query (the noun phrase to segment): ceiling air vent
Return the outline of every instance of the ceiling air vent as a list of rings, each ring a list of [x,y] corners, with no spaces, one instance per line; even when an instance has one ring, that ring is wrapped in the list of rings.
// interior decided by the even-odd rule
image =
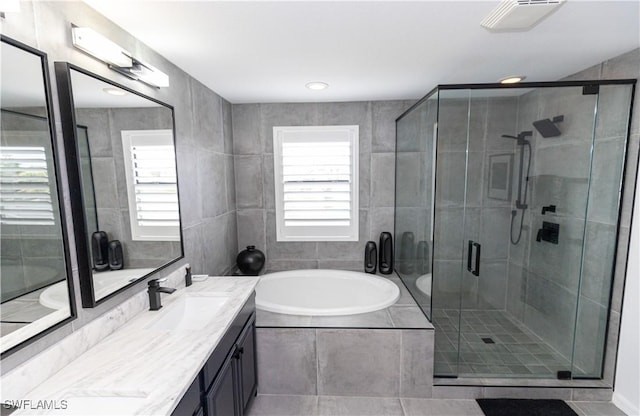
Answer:
[[[482,26],[491,31],[510,31],[527,30],[536,24],[553,11],[563,4],[566,0],[503,0],[481,23]]]

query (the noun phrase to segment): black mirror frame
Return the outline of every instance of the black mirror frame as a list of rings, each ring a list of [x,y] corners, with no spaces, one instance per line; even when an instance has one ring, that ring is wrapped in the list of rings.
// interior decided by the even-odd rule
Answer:
[[[71,70],[75,71],[126,91],[132,94],[153,102],[171,110],[174,145],[176,141],[175,126],[175,114],[172,106],[108,79],[67,62],[54,62],[62,128],[67,166],[67,173],[71,197],[71,203],[79,278],[81,299],[83,308],[93,308],[132,287],[142,282],[152,274],[159,271],[184,258],[184,243],[182,225],[182,216],[180,212],[180,244],[181,254],[158,268],[96,301],[93,284],[90,248],[88,242],[84,203],[76,127],[75,108],[71,78]],[[176,174],[176,181],[179,196],[179,178]],[[177,165],[177,152],[175,156]]]
[[[61,184],[61,176],[63,172],[58,161],[60,154],[60,150],[57,144],[55,124],[53,110],[53,104],[47,54],[41,51],[16,40],[0,34],[0,41],[23,50],[39,57],[41,61],[45,99],[49,131],[52,148],[52,155],[53,167],[56,175],[57,201],[61,222],[60,227],[62,236],[68,294],[69,298],[70,316],[67,318],[28,338],[22,342],[4,351],[0,355],[1,360],[30,344],[40,339],[54,331],[69,323],[77,318],[77,310],[75,300],[75,291],[73,283],[73,271],[69,246],[69,238],[67,230],[67,220]]]

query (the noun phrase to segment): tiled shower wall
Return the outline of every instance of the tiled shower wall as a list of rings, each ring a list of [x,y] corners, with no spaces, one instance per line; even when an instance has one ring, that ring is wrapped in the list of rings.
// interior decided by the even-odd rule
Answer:
[[[618,195],[618,189],[609,185],[618,181],[621,173],[621,154],[625,132],[617,121],[626,116],[625,109],[621,107],[626,97],[613,87],[601,87],[598,105],[598,118],[603,121],[596,128],[589,207],[586,217],[585,244],[582,284],[579,295],[577,282],[559,282],[560,274],[556,272],[582,255],[574,243],[566,245],[568,251],[560,253],[539,253],[530,259],[528,270],[518,267],[524,262],[512,254],[510,258],[509,292],[507,309],[541,335],[547,334],[546,341],[566,354],[571,354],[570,345],[565,344],[569,338],[564,331],[572,330],[577,296],[580,297],[577,323],[575,362],[578,367],[597,376],[600,368],[599,356],[603,351],[594,349],[592,345],[600,345],[608,324],[608,334],[605,345],[604,381],[612,383],[615,366],[631,216],[636,178],[640,137],[640,95],[636,90],[627,151],[624,184],[622,191],[622,206],[616,253],[616,210],[613,204]],[[566,78],[566,80],[640,79],[640,49],[636,49]],[[563,162],[585,157],[588,164],[588,145],[580,140],[583,135],[590,140],[590,124],[582,119],[583,126],[578,134],[573,134],[568,140],[546,139],[547,143],[534,142],[535,161],[543,164],[558,156]],[[559,181],[551,175],[534,180],[533,195],[549,199],[553,194],[539,195],[538,179],[547,182],[545,188],[574,195],[586,192],[586,181],[569,180]],[[564,120],[572,123],[571,117],[581,96],[572,96],[566,93],[561,96],[544,98],[551,101],[551,111],[569,116]],[[583,196],[583,211],[579,212],[573,207],[562,207],[559,213],[566,218],[565,230],[581,238],[585,213]],[[522,240],[530,241],[542,221],[539,206],[536,206]],[[607,256],[616,258],[610,307],[608,311],[610,277],[613,266]],[[521,105],[535,105],[536,97],[530,96]],[[572,127],[559,123],[560,130]],[[602,129],[606,125],[619,127],[615,129]],[[576,172],[569,172],[569,177],[577,177]],[[543,115],[548,118],[556,113]]]
[[[233,134],[238,226],[238,251],[249,245],[254,245],[265,253],[267,260],[266,269],[274,271],[307,268],[333,268],[349,270],[363,270],[364,244],[369,240],[378,241],[380,232],[385,231],[393,232],[395,148],[395,119],[414,102],[406,101],[382,101],[378,102],[251,104],[233,105]],[[359,163],[359,242],[276,242],[275,207],[275,196],[273,170],[273,126],[297,126],[299,125],[359,125],[360,138],[359,147],[360,158]]]
[[[618,86],[602,86],[598,95],[583,95],[580,87],[544,90],[538,90],[520,97],[519,129],[531,129],[533,120],[564,115],[564,121],[557,124],[563,135],[545,139],[536,132],[531,140],[533,151],[530,185],[531,195],[529,208],[526,212],[522,241],[516,246],[512,246],[510,261],[508,310],[568,359],[574,352],[575,374],[596,377],[600,375],[603,340],[606,330],[610,286],[616,242],[618,185],[622,173],[628,109],[631,88]],[[536,240],[536,235],[544,220],[560,224],[559,245]],[[598,105],[593,161],[590,160],[593,135],[594,112],[597,101]],[[556,205],[556,212],[542,215],[542,206]],[[574,326],[577,330],[575,343],[573,337]]]
[[[175,111],[176,146],[178,161],[178,173],[185,259],[149,278],[163,277],[188,262],[192,265],[194,273],[222,274],[234,267],[237,244],[232,134],[231,127],[231,104],[107,19],[82,2],[21,1],[19,13],[7,13],[2,22],[2,34],[38,49],[48,54],[49,74],[53,76],[53,61],[67,61],[173,106]],[[72,47],[70,29],[71,23],[92,28],[168,74],[170,78],[171,87],[157,90],[131,80],[112,71],[104,64]],[[78,318],[70,323],[2,360],[2,372],[9,372],[14,368],[144,289],[146,283],[140,283],[93,309],[78,308]],[[67,218],[67,235],[73,236],[69,189],[66,183],[66,163],[60,156],[58,161],[62,170],[60,195],[63,199]],[[63,155],[64,144],[61,131],[55,82],[51,82],[57,131],[58,156]],[[76,291],[76,304],[80,305],[78,276],[74,242],[70,240],[72,278]]]

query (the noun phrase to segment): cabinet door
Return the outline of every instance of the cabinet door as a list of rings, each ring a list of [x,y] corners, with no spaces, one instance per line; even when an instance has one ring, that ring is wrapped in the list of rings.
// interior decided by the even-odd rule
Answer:
[[[240,382],[242,389],[242,401],[241,405],[243,410],[246,409],[248,404],[252,398],[256,391],[257,383],[256,356],[255,333],[255,320],[251,320],[238,340],[238,348],[240,364],[240,370],[241,378]]]
[[[238,361],[234,353],[228,356],[213,384],[211,388],[206,395],[206,412],[207,416],[240,416],[240,410],[237,399],[238,395],[237,364]]]

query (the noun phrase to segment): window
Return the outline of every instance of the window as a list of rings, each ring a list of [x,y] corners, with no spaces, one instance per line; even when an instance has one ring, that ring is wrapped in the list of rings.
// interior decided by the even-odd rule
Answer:
[[[47,160],[44,146],[0,146],[0,176],[1,180],[0,203],[0,219],[2,224],[15,225],[54,225],[54,211],[51,198],[51,192]]]
[[[175,160],[172,130],[122,130],[122,136],[130,217],[132,240],[161,241],[178,241],[180,237],[180,227]]]
[[[277,237],[277,241],[358,241],[358,156],[359,126],[305,126],[303,127],[274,127],[274,161]]]

